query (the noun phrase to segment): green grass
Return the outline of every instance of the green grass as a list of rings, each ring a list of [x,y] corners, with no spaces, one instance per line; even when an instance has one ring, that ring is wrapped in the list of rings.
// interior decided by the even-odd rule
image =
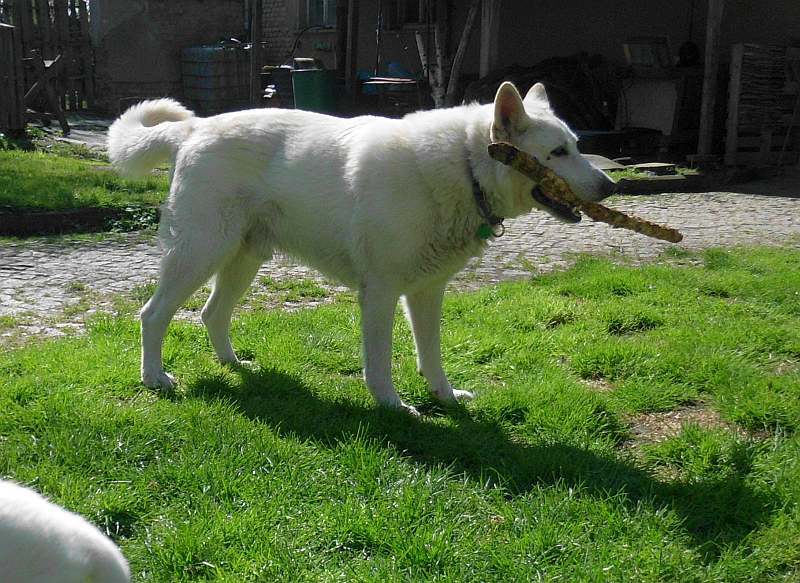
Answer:
[[[607,171],[607,173],[613,180],[618,182],[623,179],[634,180],[639,180],[653,177],[651,173],[632,167],[628,167],[626,168],[616,169]],[[699,171],[696,169],[679,166],[675,168],[675,173],[684,176],[694,176],[699,174]]]
[[[795,581],[800,575],[800,253],[797,249],[713,250],[697,257],[672,249],[660,263],[635,269],[588,257],[566,272],[447,297],[443,338],[444,364],[454,383],[478,394],[463,410],[443,411],[432,402],[415,370],[411,335],[400,317],[395,329],[394,378],[403,397],[426,413],[420,421],[375,408],[360,378],[357,306],[347,299],[307,311],[247,311],[233,323],[234,346],[262,366],[257,372],[232,370],[217,364],[201,327],[174,322],[164,348],[166,365],[182,379],[175,395],[156,395],[138,384],[138,328],[131,305],[119,316],[95,316],[85,336],[42,342],[0,356],[0,474],[30,484],[99,525],[122,546],[139,581],[533,581]],[[659,443],[636,446],[627,421],[641,413],[684,406],[708,406],[739,431],[686,425],[679,435]],[[601,379],[611,390],[596,391],[585,381]]]
[[[0,315],[0,331],[16,327],[19,323],[19,319],[17,317],[10,315]]]
[[[277,280],[273,278],[264,276],[260,278],[260,284],[274,295],[277,295],[281,302],[300,302],[306,299],[319,299],[326,298],[329,294],[329,292],[312,280]]]
[[[52,211],[91,207],[126,207],[132,205],[157,205],[163,200],[169,187],[166,175],[149,177],[141,180],[129,180],[119,177],[108,164],[93,158],[92,154],[77,148],[61,147],[52,152],[13,150],[0,150],[0,209],[19,211]]]

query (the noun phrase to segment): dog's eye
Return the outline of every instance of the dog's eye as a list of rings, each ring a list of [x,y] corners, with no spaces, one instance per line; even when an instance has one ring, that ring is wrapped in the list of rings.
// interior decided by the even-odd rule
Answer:
[[[561,146],[557,148],[556,148],[551,152],[551,156],[560,157],[567,156],[569,153],[565,146]]]

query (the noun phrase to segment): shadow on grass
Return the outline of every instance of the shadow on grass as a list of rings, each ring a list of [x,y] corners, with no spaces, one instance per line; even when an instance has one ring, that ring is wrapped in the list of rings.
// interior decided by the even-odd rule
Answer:
[[[219,378],[199,378],[188,389],[188,396],[233,404],[247,417],[270,426],[280,433],[315,441],[327,447],[361,434],[393,447],[415,462],[433,466],[445,466],[482,484],[500,484],[511,497],[527,492],[535,486],[559,483],[581,487],[584,491],[602,498],[622,492],[626,504],[635,507],[638,501],[652,501],[656,507],[673,508],[683,520],[684,527],[707,561],[715,561],[726,546],[737,543],[769,518],[777,503],[775,497],[748,484],[746,473],[699,483],[663,482],[627,461],[566,444],[529,445],[512,440],[502,427],[491,421],[476,420],[463,410],[448,412],[454,425],[445,427],[387,410],[320,398],[298,378],[275,370],[240,371],[242,382],[234,387]]]

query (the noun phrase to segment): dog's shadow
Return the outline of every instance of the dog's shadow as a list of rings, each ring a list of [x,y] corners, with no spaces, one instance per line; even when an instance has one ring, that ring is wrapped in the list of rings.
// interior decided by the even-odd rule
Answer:
[[[714,561],[725,547],[738,542],[768,519],[778,504],[776,496],[754,488],[747,480],[746,469],[723,478],[693,483],[662,481],[623,456],[608,456],[566,444],[528,445],[511,439],[505,430],[495,422],[476,419],[461,408],[445,412],[432,408],[427,413],[450,415],[454,423],[446,427],[387,410],[320,398],[298,378],[276,370],[240,371],[241,384],[235,387],[221,377],[201,377],[189,385],[187,396],[233,404],[244,416],[270,426],[278,433],[312,440],[324,446],[331,446],[359,435],[390,445],[416,463],[432,466],[445,466],[482,484],[499,482],[511,496],[523,495],[537,485],[560,484],[579,487],[590,495],[605,499],[616,493],[633,509],[641,502],[650,503],[659,508],[672,508],[682,519],[684,528],[705,561]]]

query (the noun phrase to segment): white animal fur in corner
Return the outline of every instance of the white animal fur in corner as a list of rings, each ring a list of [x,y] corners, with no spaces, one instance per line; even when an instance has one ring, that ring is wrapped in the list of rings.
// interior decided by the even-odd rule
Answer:
[[[36,492],[8,481],[0,481],[0,582],[7,583],[123,583],[130,582],[130,572],[127,562],[115,544],[84,519],[50,502]]]

